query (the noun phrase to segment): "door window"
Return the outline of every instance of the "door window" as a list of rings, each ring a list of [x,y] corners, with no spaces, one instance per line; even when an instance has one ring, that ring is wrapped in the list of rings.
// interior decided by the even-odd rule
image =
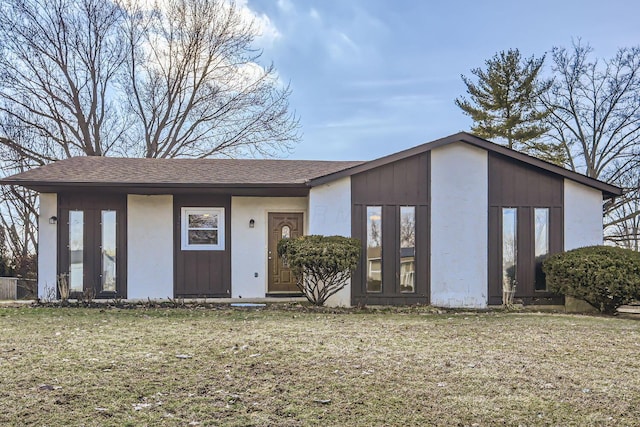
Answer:
[[[535,265],[535,291],[546,291],[546,280],[544,272],[542,270],[542,264],[548,255],[549,253],[549,208],[535,208],[534,213]]]
[[[83,292],[84,274],[84,212],[80,210],[73,210],[69,212],[69,258],[70,262],[69,269],[69,290],[72,292]]]
[[[111,292],[116,292],[116,211],[110,210],[103,210],[101,214],[101,283],[102,291]]]
[[[411,293],[415,292],[415,237],[416,232],[415,221],[415,207],[411,206],[401,206],[400,210],[400,289],[401,293]]]
[[[502,263],[503,292],[509,292],[514,290],[517,282],[517,218],[517,208],[502,208]]]
[[[377,293],[382,292],[382,210],[381,206],[367,206],[367,246],[366,250],[367,272],[367,281],[366,288],[367,292],[372,292]]]

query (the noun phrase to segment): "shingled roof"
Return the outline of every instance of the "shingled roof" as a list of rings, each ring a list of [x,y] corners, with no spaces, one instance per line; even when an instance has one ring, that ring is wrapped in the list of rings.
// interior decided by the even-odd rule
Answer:
[[[228,192],[231,187],[236,195],[305,195],[309,188],[372,169],[453,143],[466,143],[529,165],[602,191],[605,199],[622,195],[622,190],[618,187],[583,175],[491,142],[465,132],[456,134],[370,161],[315,161],[293,160],[237,159],[161,159],[94,157],[76,157],[60,161],[5,178],[0,180],[1,185],[19,185],[42,192],[54,192],[99,187],[121,192],[160,193],[169,190],[173,192],[208,191]],[[288,192],[277,191],[284,188],[290,188]]]
[[[95,157],[75,157],[56,162],[8,177],[0,181],[3,184],[15,184],[42,191],[46,187],[75,187],[82,186],[103,187],[107,186],[120,187],[259,187],[267,186],[271,187],[304,186],[310,180],[358,165],[363,162],[345,161],[267,160],[263,159],[162,159]]]

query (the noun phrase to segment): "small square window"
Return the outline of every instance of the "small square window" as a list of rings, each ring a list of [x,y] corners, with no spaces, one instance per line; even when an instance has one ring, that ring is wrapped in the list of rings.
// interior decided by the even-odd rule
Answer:
[[[225,250],[224,237],[224,208],[211,208],[183,207],[181,210],[181,250]]]

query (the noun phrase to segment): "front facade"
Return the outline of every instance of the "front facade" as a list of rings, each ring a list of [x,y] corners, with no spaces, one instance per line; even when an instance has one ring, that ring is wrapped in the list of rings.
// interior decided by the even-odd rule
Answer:
[[[602,200],[620,195],[620,189],[512,151],[466,133],[462,133],[369,162],[229,161],[165,160],[160,168],[151,160],[77,158],[61,162],[5,179],[3,183],[24,185],[40,192],[38,267],[39,295],[45,295],[62,278],[68,281],[73,297],[88,293],[97,298],[152,299],[181,298],[257,298],[299,295],[289,268],[277,257],[276,246],[279,239],[307,234],[340,235],[358,238],[362,243],[361,261],[348,286],[329,300],[329,305],[378,305],[431,304],[439,306],[480,308],[501,303],[511,293],[524,304],[559,304],[563,300],[547,291],[540,265],[546,255],[578,247],[602,243]],[[221,169],[220,174],[198,181],[189,175],[200,166],[201,175],[212,169]],[[167,176],[171,167],[179,171],[173,176]],[[90,176],[77,176],[91,168]]]

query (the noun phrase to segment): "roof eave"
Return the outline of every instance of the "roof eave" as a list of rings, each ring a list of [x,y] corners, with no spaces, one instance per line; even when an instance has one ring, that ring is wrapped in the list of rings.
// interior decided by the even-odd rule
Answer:
[[[100,188],[122,188],[120,189],[135,188],[164,189],[170,190],[173,189],[205,189],[209,188],[214,189],[253,188],[309,188],[305,182],[293,183],[137,183],[133,182],[129,183],[117,182],[67,182],[45,181],[31,181],[21,180],[1,179],[0,185],[16,185],[31,189],[37,189],[42,192],[40,189],[47,188],[54,188],[58,189],[63,188],[71,190],[76,189],[91,188],[95,189]]]
[[[608,199],[622,195],[623,191],[618,187],[566,169],[545,161],[507,148],[465,132],[459,133],[427,143],[346,169],[310,180],[309,186],[312,187],[328,183],[344,177],[349,176],[429,151],[452,143],[461,142],[465,143],[512,158],[562,176],[566,178],[602,191],[604,199]]]

